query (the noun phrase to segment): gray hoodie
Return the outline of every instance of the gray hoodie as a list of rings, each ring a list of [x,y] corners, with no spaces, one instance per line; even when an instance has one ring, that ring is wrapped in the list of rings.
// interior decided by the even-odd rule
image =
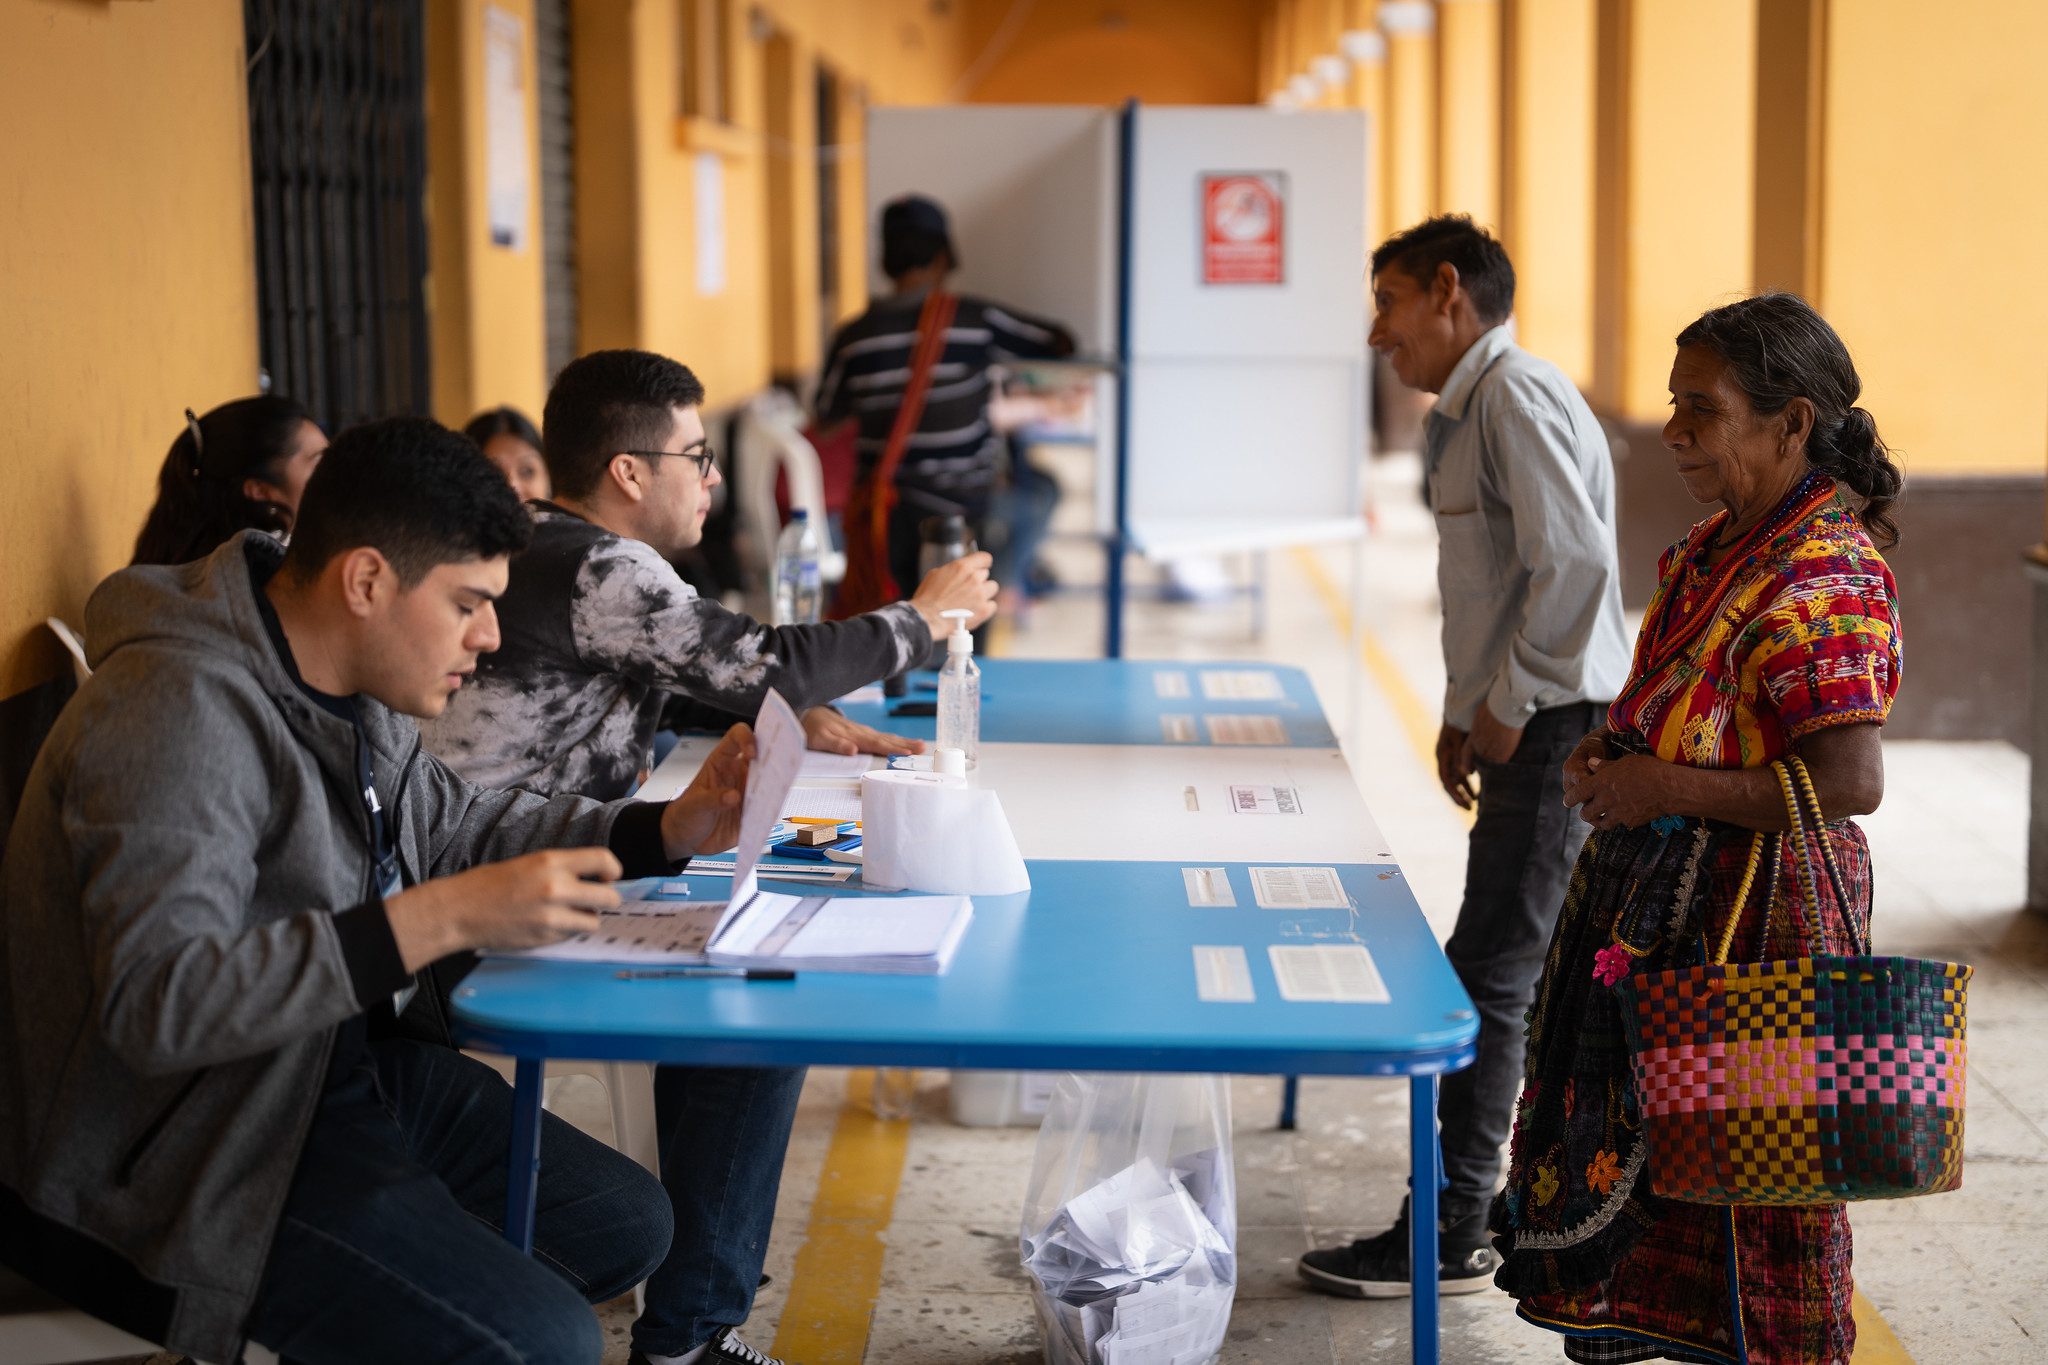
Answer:
[[[373,882],[367,817],[355,787],[354,729],[307,699],[281,664],[260,619],[254,587],[283,553],[274,542],[244,534],[195,564],[118,572],[92,595],[85,622],[93,675],[64,709],[32,769],[0,870],[0,1230],[0,1251],[49,1284],[80,1251],[139,1278],[120,1303],[86,1302],[96,1312],[132,1308],[167,1347],[212,1360],[233,1359],[323,1082],[336,1027],[405,982]],[[406,885],[541,847],[612,844],[634,876],[662,870],[657,807],[481,790],[422,752],[413,722],[358,696],[380,802],[393,829]]]

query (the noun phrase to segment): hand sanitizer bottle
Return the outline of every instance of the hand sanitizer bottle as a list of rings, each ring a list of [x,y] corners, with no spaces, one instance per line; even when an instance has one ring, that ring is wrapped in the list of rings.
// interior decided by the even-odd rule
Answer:
[[[942,613],[954,622],[954,629],[947,641],[947,658],[940,672],[938,684],[936,749],[959,749],[964,755],[967,768],[977,766],[980,704],[979,670],[972,657],[973,643],[966,625],[972,613],[962,608]]]

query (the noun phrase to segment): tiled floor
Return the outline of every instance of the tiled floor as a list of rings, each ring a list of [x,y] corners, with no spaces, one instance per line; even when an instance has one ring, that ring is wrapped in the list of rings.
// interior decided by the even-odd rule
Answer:
[[[2048,919],[2022,911],[2027,766],[2023,756],[2003,744],[1888,744],[1885,807],[1866,822],[1876,859],[1878,948],[1973,962],[1970,1101],[1965,1188],[1943,1197],[1855,1207],[1857,1283],[1913,1359],[1928,1365],[2048,1361],[2048,1074],[2036,1060],[2048,1009]],[[1377,531],[1368,546],[1364,622],[1384,648],[1379,668],[1352,673],[1351,654],[1317,581],[1349,582],[1343,555],[1270,555],[1265,636],[1253,639],[1246,600],[1206,606],[1138,602],[1131,611],[1127,652],[1135,657],[1264,658],[1308,667],[1335,724],[1346,726],[1356,676],[1359,723],[1344,747],[1438,934],[1448,934],[1462,884],[1465,823],[1437,790],[1410,733],[1418,702],[1432,728],[1443,675],[1437,655],[1433,533],[1414,497],[1415,465],[1395,459],[1375,469]],[[1306,1365],[1407,1360],[1407,1303],[1340,1301],[1304,1292],[1293,1277],[1293,1259],[1309,1246],[1379,1229],[1404,1190],[1406,1098],[1400,1081],[1308,1081],[1297,1133],[1273,1132],[1278,1082],[1254,1077],[1234,1083],[1242,1279],[1223,1360],[1228,1365]],[[1017,1222],[1035,1136],[1026,1129],[966,1129],[947,1122],[943,1074],[925,1074],[863,1356],[875,1365],[1022,1365],[1039,1359],[1037,1330],[1016,1255]],[[775,1336],[849,1073],[819,1069],[808,1086],[783,1184],[769,1271],[747,1335],[764,1348]],[[1509,1299],[1490,1291],[1444,1302],[1444,1360],[1461,1364],[1562,1359],[1554,1338],[1513,1318]],[[1039,607],[1005,642],[1008,653],[1046,657],[1100,653],[1100,597],[1076,588]],[[1100,556],[1079,542],[1063,542],[1054,556],[1069,584],[1099,582]],[[570,1082],[559,1107],[607,1129],[595,1082]],[[604,1310],[614,1334],[607,1365],[624,1365],[629,1299]],[[1867,1349],[1863,1362],[1906,1358]]]

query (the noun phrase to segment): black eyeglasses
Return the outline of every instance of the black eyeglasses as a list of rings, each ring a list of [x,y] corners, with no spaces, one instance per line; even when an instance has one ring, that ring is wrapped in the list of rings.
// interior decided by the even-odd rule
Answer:
[[[707,478],[715,461],[715,450],[706,442],[697,448],[680,452],[653,450],[627,450],[618,452],[652,459],[659,457],[681,457],[690,459],[695,462],[699,479]]]

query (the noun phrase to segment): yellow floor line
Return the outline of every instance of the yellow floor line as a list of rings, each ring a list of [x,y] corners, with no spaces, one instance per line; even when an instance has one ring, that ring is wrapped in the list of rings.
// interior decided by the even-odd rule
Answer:
[[[1855,1291],[1853,1301],[1853,1314],[1859,1336],[1853,1354],[1854,1365],[1913,1365],[1913,1358],[1874,1306],[1860,1291]]]
[[[1392,708],[1425,770],[1435,773],[1435,722],[1382,643],[1362,622],[1358,631],[1364,663]],[[1859,1336],[1853,1359],[1857,1365],[1912,1365],[1914,1360],[1876,1308],[1860,1291],[1854,1293],[1853,1310]],[[1340,632],[1350,631],[1350,605],[1312,548],[1296,547],[1293,553],[1297,566],[1308,580]]]
[[[862,1365],[880,1284],[885,1247],[883,1236],[891,1222],[912,1124],[907,1120],[876,1119],[863,1098],[871,1092],[873,1070],[856,1068],[847,1076],[847,1098],[838,1115],[772,1347],[772,1355],[810,1365]]]

